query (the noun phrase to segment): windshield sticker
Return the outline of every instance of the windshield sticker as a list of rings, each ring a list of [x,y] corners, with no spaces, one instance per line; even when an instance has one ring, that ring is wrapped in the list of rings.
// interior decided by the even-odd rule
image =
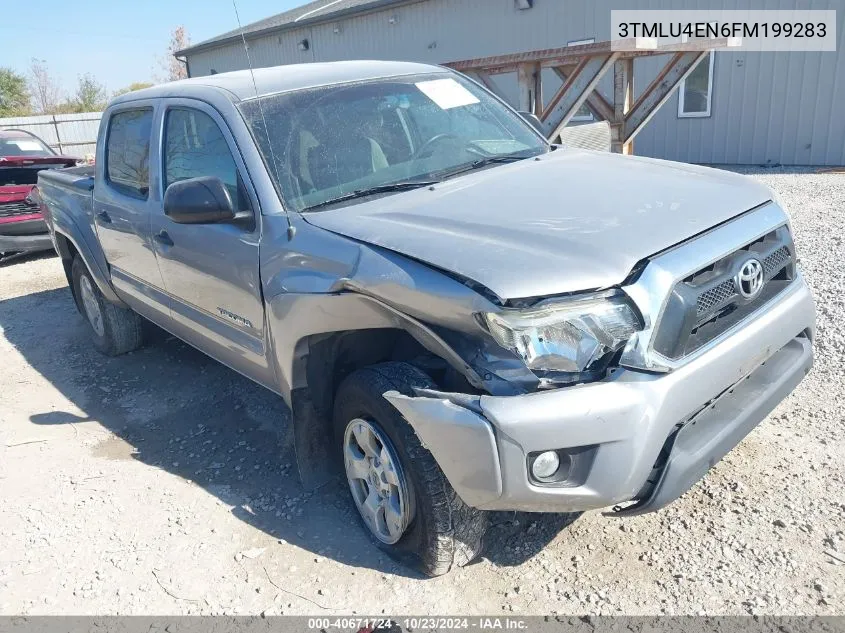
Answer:
[[[439,107],[444,110],[479,103],[479,99],[475,97],[472,93],[452,78],[443,79],[420,82],[415,84],[417,88],[421,91]]]

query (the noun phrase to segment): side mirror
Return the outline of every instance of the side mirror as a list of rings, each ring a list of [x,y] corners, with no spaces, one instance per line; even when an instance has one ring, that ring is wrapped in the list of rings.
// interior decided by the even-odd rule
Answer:
[[[214,223],[233,220],[236,216],[232,199],[228,189],[218,177],[198,177],[172,183],[165,191],[163,203],[164,213],[174,222],[182,224],[199,224]]]
[[[530,112],[526,112],[520,111],[519,113],[521,117],[545,137],[545,130],[543,125],[540,119],[534,114]]]

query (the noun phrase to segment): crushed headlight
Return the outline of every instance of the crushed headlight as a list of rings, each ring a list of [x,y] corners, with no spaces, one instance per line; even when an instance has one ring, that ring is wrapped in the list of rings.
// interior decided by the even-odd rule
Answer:
[[[643,327],[640,318],[622,292],[613,292],[562,299],[547,300],[525,309],[507,309],[497,313],[485,313],[483,317],[489,331],[498,344],[519,356],[531,371],[576,374],[590,370],[597,362],[620,350],[631,337]]]

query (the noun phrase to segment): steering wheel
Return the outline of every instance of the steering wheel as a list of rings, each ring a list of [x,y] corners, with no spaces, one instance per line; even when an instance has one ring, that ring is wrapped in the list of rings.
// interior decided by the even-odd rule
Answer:
[[[415,159],[424,155],[425,151],[429,149],[434,145],[445,140],[450,139],[461,141],[459,136],[449,133],[440,133],[432,137],[426,141],[414,152],[413,157]]]

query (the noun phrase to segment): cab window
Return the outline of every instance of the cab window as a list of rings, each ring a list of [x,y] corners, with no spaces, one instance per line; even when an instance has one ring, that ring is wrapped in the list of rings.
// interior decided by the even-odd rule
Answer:
[[[115,189],[126,194],[146,199],[149,191],[149,161],[150,137],[153,112],[150,108],[120,111],[110,117],[106,153],[106,175],[108,183]]]
[[[200,111],[191,109],[175,108],[167,112],[165,126],[164,159],[164,169],[163,180],[165,189],[174,182],[202,176],[211,176],[219,178],[227,188],[237,211],[250,210],[249,200],[242,182],[239,176],[237,166],[225,138],[215,121],[208,115]]]

